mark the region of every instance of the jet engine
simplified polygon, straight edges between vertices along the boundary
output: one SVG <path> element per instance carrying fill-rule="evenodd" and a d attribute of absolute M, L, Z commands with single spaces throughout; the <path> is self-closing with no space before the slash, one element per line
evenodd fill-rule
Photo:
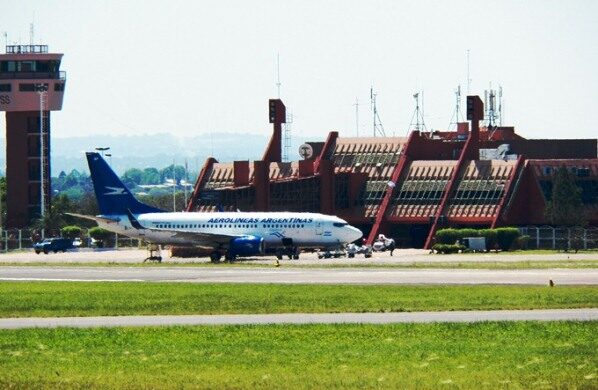
<path fill-rule="evenodd" d="M 237 256 L 250 256 L 262 254 L 264 253 L 264 239 L 260 237 L 252 236 L 245 236 L 243 237 L 238 237 L 231 240 L 230 243 L 229 251 L 232 255 Z"/>

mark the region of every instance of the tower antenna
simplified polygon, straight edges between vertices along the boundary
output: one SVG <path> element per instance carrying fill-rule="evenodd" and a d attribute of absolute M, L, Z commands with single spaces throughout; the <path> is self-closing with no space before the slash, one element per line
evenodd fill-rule
<path fill-rule="evenodd" d="M 289 154 L 292 142 L 291 133 L 292 129 L 293 117 L 294 119 L 293 113 L 289 110 L 286 114 L 286 120 L 284 124 L 283 122 L 284 135 L 283 154 L 282 158 L 283 162 L 289 162 L 290 160 Z"/>
<path fill-rule="evenodd" d="M 277 90 L 277 95 L 279 100 L 281 98 L 281 94 L 280 90 L 281 88 L 280 75 L 280 66 L 279 53 L 277 53 L 277 84 L 276 82 Z"/>
<path fill-rule="evenodd" d="M 463 117 L 461 111 L 461 87 L 459 84 L 457 88 L 455 91 L 455 109 L 452 115 L 450 124 L 449 125 L 449 130 L 451 130 L 455 128 L 460 121 L 463 121 Z"/>
<path fill-rule="evenodd" d="M 502 86 L 499 86 L 499 90 L 498 95 L 499 99 L 498 106 L 499 124 L 499 126 L 502 126 L 503 124 L 503 114 L 502 95 Z"/>
<path fill-rule="evenodd" d="M 283 136 L 282 155 L 281 157 L 283 162 L 287 162 L 290 161 L 289 154 L 292 142 L 291 132 L 292 130 L 293 114 L 289 111 L 286 115 L 285 121 L 283 124 Z M 281 98 L 281 92 L 280 69 L 280 56 L 277 52 L 277 73 L 276 80 L 277 94 L 279 101 Z"/>
<path fill-rule="evenodd" d="M 472 79 L 471 81 L 470 74 L 470 51 L 468 48 L 467 53 L 467 93 L 469 96 L 470 92 L 470 86 Z"/>
<path fill-rule="evenodd" d="M 353 105 L 355 108 L 356 134 L 357 137 L 359 137 L 359 101 L 357 97 L 356 98 L 355 102 Z"/>
<path fill-rule="evenodd" d="M 385 131 L 380 119 L 377 109 L 376 98 L 378 94 L 373 92 L 373 85 L 370 90 L 370 95 L 371 107 L 373 115 L 373 132 L 374 138 L 378 134 L 383 137 L 385 137 Z"/>
<path fill-rule="evenodd" d="M 420 92 L 416 92 L 413 96 L 416 103 L 416 107 L 412 116 L 409 127 L 409 131 L 426 131 L 426 127 L 424 119 L 423 110 L 420 106 L 419 100 Z M 423 105 L 423 90 L 422 93 L 422 107 Z"/>

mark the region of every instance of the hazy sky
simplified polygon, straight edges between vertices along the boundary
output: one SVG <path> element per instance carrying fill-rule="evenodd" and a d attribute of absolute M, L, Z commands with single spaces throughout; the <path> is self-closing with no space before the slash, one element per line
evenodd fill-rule
<path fill-rule="evenodd" d="M 505 125 L 514 125 L 519 133 L 528 138 L 594 138 L 598 136 L 594 122 L 598 97 L 598 1 L 354 1 L 350 0 L 334 1 L 64 1 L 0 0 L 0 32 L 8 32 L 8 43 L 29 44 L 29 24 L 35 20 L 35 43 L 49 44 L 50 51 L 64 53 L 62 69 L 68 73 L 63 111 L 52 114 L 52 136 L 63 137 L 84 134 L 137 134 L 166 132 L 181 136 L 216 132 L 271 133 L 267 118 L 267 98 L 277 97 L 276 78 L 277 52 L 280 58 L 281 97 L 294 115 L 293 132 L 320 140 L 331 130 L 339 130 L 342 136 L 355 136 L 355 98 L 359 99 L 360 135 L 372 135 L 369 93 L 371 84 L 377 92 L 379 113 L 387 135 L 406 135 L 414 108 L 413 93 L 424 90 L 427 128 L 447 129 L 454 109 L 454 90 L 460 83 L 465 96 L 467 87 L 467 50 L 470 50 L 471 94 L 483 94 L 490 84 L 504 87 Z"/>

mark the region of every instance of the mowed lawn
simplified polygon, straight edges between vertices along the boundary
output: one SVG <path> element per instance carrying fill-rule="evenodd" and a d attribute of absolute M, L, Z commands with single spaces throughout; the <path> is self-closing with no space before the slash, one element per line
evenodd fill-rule
<path fill-rule="evenodd" d="M 302 389 L 325 388 L 467 388 L 471 389 L 490 388 L 565 388 L 594 389 L 598 387 L 597 353 L 598 349 L 598 322 L 492 322 L 469 324 L 330 325 L 230 326 L 78 329 L 35 329 L 0 331 L 0 388 L 150 388 L 161 389 L 184 388 Z"/>
<path fill-rule="evenodd" d="M 342 312 L 390 312 L 468 310 L 528 309 L 598 307 L 598 286 L 498 286 L 492 285 L 456 286 L 326 285 L 247 284 L 128 283 L 84 282 L 1 282 L 0 287 L 0 317 L 94 316 L 113 315 L 264 313 L 288 313 L 307 312 L 311 313 Z"/>

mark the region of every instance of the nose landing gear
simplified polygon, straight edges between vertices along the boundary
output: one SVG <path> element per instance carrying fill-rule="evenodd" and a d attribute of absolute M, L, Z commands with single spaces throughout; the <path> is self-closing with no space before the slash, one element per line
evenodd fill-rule
<path fill-rule="evenodd" d="M 161 262 L 162 258 L 161 253 L 161 246 L 156 244 L 148 244 L 147 248 L 148 252 L 148 258 L 147 256 L 145 260 L 144 258 L 144 262 L 150 261 L 154 261 Z"/>

